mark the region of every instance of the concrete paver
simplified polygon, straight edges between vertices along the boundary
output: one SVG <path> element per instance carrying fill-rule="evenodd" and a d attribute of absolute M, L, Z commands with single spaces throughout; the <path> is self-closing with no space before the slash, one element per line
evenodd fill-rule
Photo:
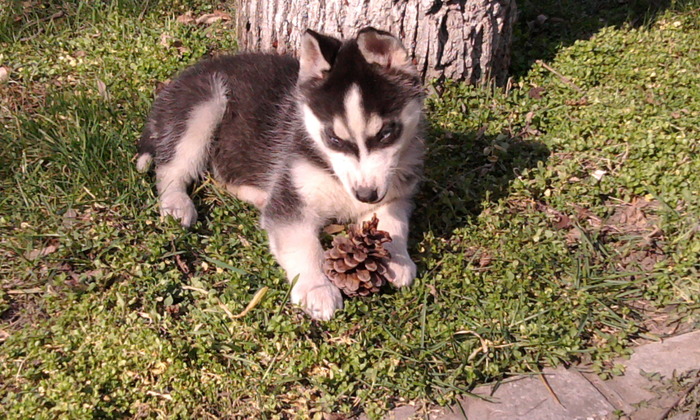
<path fill-rule="evenodd" d="M 550 392 L 539 377 L 527 377 L 500 385 L 491 398 L 493 403 L 472 397 L 462 399 L 462 407 L 468 418 L 473 419 L 496 420 L 539 419 L 544 420 L 602 418 L 615 409 L 581 374 L 574 370 L 568 370 L 562 367 L 555 369 L 545 369 L 543 373 L 559 401 Z M 450 412 L 436 413 L 433 418 L 444 420 L 463 419 L 465 415 L 455 406 Z M 490 387 L 479 387 L 474 394 L 488 396 L 490 392 Z"/>
<path fill-rule="evenodd" d="M 633 420 L 658 419 L 678 400 L 678 394 L 658 391 L 659 380 L 650 380 L 648 374 L 657 373 L 666 380 L 700 368 L 700 330 L 667 339 L 661 342 L 647 344 L 637 348 L 630 359 L 617 361 L 625 366 L 625 374 L 605 381 L 593 374 L 582 372 L 577 368 L 566 369 L 562 367 L 543 370 L 556 399 L 538 376 L 524 376 L 500 385 L 493 393 L 490 386 L 477 387 L 474 394 L 486 397 L 489 401 L 470 396 L 460 399 L 460 405 L 432 412 L 428 417 L 435 420 L 464 419 L 464 415 L 471 420 L 512 420 L 523 419 L 534 420 L 611 419 L 618 418 L 618 413 L 623 413 Z M 418 414 L 413 407 L 401 407 L 390 414 L 388 418 L 399 420 L 415 418 Z M 682 413 L 676 420 L 686 420 Z"/>
<path fill-rule="evenodd" d="M 585 375 L 601 393 L 619 409 L 636 418 L 657 418 L 676 401 L 675 395 L 657 391 L 654 387 L 659 385 L 659 381 L 650 379 L 649 374 L 655 373 L 666 379 L 700 368 L 700 331 L 686 334 L 666 339 L 661 342 L 646 344 L 636 349 L 630 359 L 621 362 L 625 367 L 625 374 L 602 382 L 596 375 L 589 374 Z M 649 403 L 640 405 L 644 401 Z"/>

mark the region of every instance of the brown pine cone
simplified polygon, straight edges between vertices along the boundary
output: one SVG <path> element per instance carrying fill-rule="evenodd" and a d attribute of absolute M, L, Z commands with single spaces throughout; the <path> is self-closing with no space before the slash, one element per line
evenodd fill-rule
<path fill-rule="evenodd" d="M 326 276 L 348 297 L 363 296 L 378 292 L 383 285 L 387 283 L 387 264 L 391 254 L 383 247 L 384 243 L 392 241 L 389 233 L 377 229 L 378 220 L 375 214 L 372 219 L 359 225 L 350 225 L 347 236 L 338 235 L 333 239 L 332 248 L 326 251 L 324 255 L 325 259 L 323 269 Z"/>

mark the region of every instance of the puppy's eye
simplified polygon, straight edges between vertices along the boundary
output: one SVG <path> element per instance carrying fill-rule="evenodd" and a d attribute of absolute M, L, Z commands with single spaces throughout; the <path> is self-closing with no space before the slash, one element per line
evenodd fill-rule
<path fill-rule="evenodd" d="M 378 140 L 381 142 L 385 142 L 390 140 L 395 133 L 396 131 L 396 125 L 393 121 L 384 125 L 377 135 Z"/>
<path fill-rule="evenodd" d="M 342 144 L 342 140 L 339 137 L 335 136 L 329 136 L 329 142 L 334 145 L 338 146 Z"/>
<path fill-rule="evenodd" d="M 331 128 L 327 128 L 325 133 L 326 135 L 327 141 L 330 146 L 340 147 L 343 143 L 343 140 L 338 137 Z"/>

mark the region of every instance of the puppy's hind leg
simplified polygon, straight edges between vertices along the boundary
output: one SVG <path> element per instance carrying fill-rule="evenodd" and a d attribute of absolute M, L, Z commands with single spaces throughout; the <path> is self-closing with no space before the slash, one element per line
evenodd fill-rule
<path fill-rule="evenodd" d="M 179 139 L 173 143 L 175 147 L 171 158 L 166 163 L 160 163 L 156 169 L 156 183 L 160 200 L 161 216 L 171 216 L 180 221 L 183 226 L 190 227 L 197 220 L 197 214 L 194 204 L 187 193 L 187 189 L 191 182 L 199 177 L 205 169 L 208 161 L 208 152 L 212 137 L 224 114 L 227 104 L 225 86 L 216 78 L 212 76 L 212 96 L 206 100 L 194 106 L 186 117 L 187 121 L 185 130 Z"/>

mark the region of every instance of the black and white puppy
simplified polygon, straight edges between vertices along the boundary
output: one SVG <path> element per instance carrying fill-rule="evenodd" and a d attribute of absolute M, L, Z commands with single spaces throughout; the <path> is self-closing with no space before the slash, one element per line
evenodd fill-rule
<path fill-rule="evenodd" d="M 171 215 L 188 228 L 197 220 L 197 212 L 187 191 L 190 184 L 208 170 L 236 196 L 255 205 L 262 211 L 261 225 L 268 233 L 272 252 L 290 280 L 299 277 L 291 293 L 293 302 L 302 306 L 314 319 L 327 320 L 343 305 L 341 293 L 322 273 L 323 252 L 318 236 L 321 228 L 331 220 L 361 222 L 377 214 L 380 229 L 388 231 L 394 240 L 386 245 L 392 256 L 388 269 L 395 285 L 400 287 L 412 284 L 416 269 L 407 252 L 408 221 L 412 208 L 411 200 L 421 176 L 424 150 L 422 135 L 424 94 L 418 75 L 406 50 L 398 39 L 388 33 L 368 27 L 360 31 L 355 39 L 343 41 L 308 30 L 303 36 L 299 61 L 291 57 L 267 54 L 245 54 L 209 59 L 185 70 L 159 94 L 154 104 L 140 141 L 137 168 L 144 172 L 154 160 L 161 215 Z"/>

